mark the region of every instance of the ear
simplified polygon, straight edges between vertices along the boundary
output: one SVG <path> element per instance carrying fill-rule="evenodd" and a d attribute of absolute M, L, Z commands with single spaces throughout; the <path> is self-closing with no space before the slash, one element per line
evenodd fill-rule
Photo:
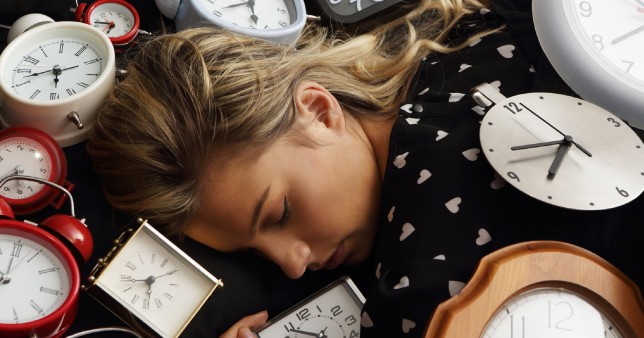
<path fill-rule="evenodd" d="M 310 81 L 303 81 L 296 87 L 294 95 L 294 100 L 298 115 L 298 119 L 303 125 L 307 125 L 317 122 L 328 128 L 340 131 L 344 130 L 345 126 L 345 116 L 337 100 L 331 93 L 318 83 Z"/>

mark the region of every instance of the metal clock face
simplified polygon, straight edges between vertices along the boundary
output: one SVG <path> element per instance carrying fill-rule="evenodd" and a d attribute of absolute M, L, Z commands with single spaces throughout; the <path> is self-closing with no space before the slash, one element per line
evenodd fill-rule
<path fill-rule="evenodd" d="M 252 0 L 248 1 L 240 0 L 199 0 L 206 9 L 216 17 L 236 26 L 252 29 L 265 30 L 283 29 L 290 26 L 295 20 L 294 6 L 291 0 Z"/>
<path fill-rule="evenodd" d="M 562 288 L 536 288 L 520 294 L 514 297 L 507 303 L 501 307 L 497 313 L 493 316 L 480 338 L 508 338 L 512 337 L 523 338 L 551 337 L 574 338 L 626 338 L 609 319 L 587 300 L 573 292 Z"/>
<path fill-rule="evenodd" d="M 95 280 L 89 291 L 93 295 L 99 290 L 112 299 L 120 304 L 121 308 L 115 311 L 123 318 L 135 317 L 157 335 L 164 337 L 177 337 L 216 287 L 223 284 L 204 270 L 155 230 L 148 223 L 144 223 L 123 246 Z"/>
<path fill-rule="evenodd" d="M 11 324 L 27 323 L 47 316 L 59 308 L 70 294 L 70 273 L 59 256 L 53 253 L 50 247 L 43 243 L 38 242 L 25 237 L 0 231 L 0 300 L 0 323 Z"/>
<path fill-rule="evenodd" d="M 616 207 L 632 201 L 644 191 L 644 144 L 628 125 L 611 113 L 589 102 L 563 95 L 547 93 L 530 93 L 507 98 L 502 96 L 491 100 L 496 103 L 486 114 L 480 127 L 480 138 L 483 153 L 497 172 L 516 188 L 533 197 L 549 204 L 577 210 L 598 210 Z M 478 91 L 488 98 L 500 93 L 490 85 L 476 87 Z"/>
<path fill-rule="evenodd" d="M 70 97 L 79 93 L 91 85 L 102 73 L 104 55 L 87 41 L 79 38 L 61 38 L 44 41 L 25 53 L 14 56 L 14 63 L 7 63 L 11 68 L 4 73 L 10 75 L 8 82 L 15 94 L 26 100 L 39 101 L 54 101 Z"/>
<path fill-rule="evenodd" d="M 641 108 L 644 104 L 644 12 L 644 2 L 640 0 L 612 1 L 592 0 L 542 0 L 532 2 L 535 29 L 545 53 L 557 71 L 570 87 L 584 99 L 599 105 L 639 128 L 644 127 L 644 115 Z"/>
<path fill-rule="evenodd" d="M 94 7 L 92 11 L 89 14 L 88 23 L 101 31 L 111 38 L 115 38 L 125 36 L 131 33 L 135 28 L 135 23 L 136 21 L 134 13 L 127 7 L 122 4 L 114 2 L 106 2 Z"/>
<path fill-rule="evenodd" d="M 274 338 L 321 337 L 358 338 L 360 331 L 360 314 L 364 299 L 351 280 L 343 278 L 330 285 L 269 322 L 269 324 L 257 333 L 260 338 Z"/>

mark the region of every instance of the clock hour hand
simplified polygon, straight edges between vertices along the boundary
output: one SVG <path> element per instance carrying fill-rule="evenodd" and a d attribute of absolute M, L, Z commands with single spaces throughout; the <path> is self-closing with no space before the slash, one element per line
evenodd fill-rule
<path fill-rule="evenodd" d="M 542 142 L 536 143 L 517 146 L 513 146 L 512 145 L 511 150 L 519 150 L 528 149 L 546 146 L 555 145 L 560 145 L 566 141 L 563 138 L 562 140 L 552 141 Z"/>
<path fill-rule="evenodd" d="M 252 13 L 250 18 L 251 18 L 256 25 L 258 22 L 258 18 L 256 14 L 255 13 L 254 8 L 255 4 L 255 0 L 249 0 L 248 3 L 248 4 L 250 8 Z"/>
<path fill-rule="evenodd" d="M 327 337 L 323 332 L 319 333 L 304 331 L 296 329 L 291 329 L 290 331 L 304 335 L 313 336 L 311 337 L 325 338 Z"/>
<path fill-rule="evenodd" d="M 573 144 L 572 137 L 566 135 L 563 141 L 559 146 L 558 150 L 554 159 L 548 171 L 548 177 L 553 178 L 556 174 L 563 160 L 564 156 L 572 145 Z"/>
<path fill-rule="evenodd" d="M 222 7 L 223 8 L 231 8 L 247 5 L 249 5 L 249 2 L 241 2 L 243 3 L 239 3 L 226 6 Z"/>
<path fill-rule="evenodd" d="M 642 25 L 637 28 L 630 31 L 612 40 L 612 44 L 616 44 L 625 40 L 643 31 L 644 31 L 644 25 Z"/>

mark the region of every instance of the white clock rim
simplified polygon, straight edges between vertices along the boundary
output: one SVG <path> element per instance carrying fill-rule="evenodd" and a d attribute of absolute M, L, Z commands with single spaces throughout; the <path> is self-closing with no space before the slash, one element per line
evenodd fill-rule
<path fill-rule="evenodd" d="M 0 57 L 0 124 L 6 127 L 14 125 L 28 125 L 41 130 L 52 136 L 62 147 L 70 146 L 85 140 L 88 132 L 95 122 L 98 107 L 115 84 L 116 59 L 113 45 L 107 36 L 94 27 L 84 23 L 68 21 L 60 21 L 41 25 L 33 28 L 22 34 L 6 46 Z M 36 39 L 40 42 L 56 37 L 56 32 L 62 31 L 69 32 L 75 32 L 88 41 L 96 42 L 94 47 L 99 48 L 104 55 L 104 64 L 102 74 L 86 89 L 73 96 L 53 101 L 39 101 L 33 102 L 19 96 L 13 92 L 6 82 L 4 72 L 16 51 L 34 49 L 32 41 Z M 68 120 L 67 115 L 72 112 L 77 112 L 84 126 L 81 130 Z M 43 37 L 37 36 L 43 33 Z"/>
<path fill-rule="evenodd" d="M 179 6 L 175 19 L 178 30 L 182 30 L 202 24 L 215 24 L 221 28 L 239 33 L 245 34 L 271 41 L 291 45 L 297 42 L 301 32 L 306 23 L 306 8 L 303 0 L 284 0 L 287 1 L 292 1 L 295 7 L 295 20 L 287 27 L 276 29 L 265 30 L 255 29 L 251 29 L 231 24 L 224 20 L 220 20 L 214 23 L 208 21 L 184 23 L 180 17 L 185 14 L 182 8 L 186 6 L 185 2 L 190 0 L 182 0 Z M 199 13 L 202 18 L 206 18 L 213 17 L 211 13 L 203 7 L 202 0 L 193 0 L 194 7 Z"/>
<path fill-rule="evenodd" d="M 629 123 L 633 127 L 644 129 L 644 113 L 640 107 L 644 107 L 644 83 L 620 74 L 623 72 L 606 60 L 604 56 L 594 50 L 583 45 L 577 38 L 574 32 L 576 23 L 569 21 L 566 15 L 570 13 L 570 7 L 574 0 L 541 0 L 532 2 L 532 8 L 534 24 L 539 42 L 549 60 L 557 72 L 567 84 L 585 100 L 601 106 Z M 579 55 L 595 54 L 595 58 L 579 58 Z M 565 29 L 560 24 L 566 22 Z"/>

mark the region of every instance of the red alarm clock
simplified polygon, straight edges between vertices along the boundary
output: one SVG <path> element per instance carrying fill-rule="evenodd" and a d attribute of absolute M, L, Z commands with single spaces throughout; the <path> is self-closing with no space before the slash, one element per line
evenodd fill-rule
<path fill-rule="evenodd" d="M 65 181 L 67 172 L 67 166 L 64 154 L 57 142 L 48 134 L 38 129 L 24 126 L 16 126 L 0 129 L 0 179 L 13 175 L 20 175 L 37 177 L 56 184 L 65 186 L 66 190 L 71 191 L 74 186 L 70 183 Z M 4 199 L 11 207 L 14 213 L 20 215 L 29 214 L 39 210 L 50 204 L 59 209 L 64 202 L 65 195 L 52 187 L 33 181 L 16 179 L 5 183 L 0 189 L 0 198 Z"/>
<path fill-rule="evenodd" d="M 124 0 L 97 0 L 88 6 L 84 3 L 79 4 L 75 11 L 75 20 L 86 23 L 98 29 L 107 35 L 113 45 L 118 46 L 126 45 L 136 38 L 139 32 L 140 20 L 139 14 L 133 6 Z"/>
<path fill-rule="evenodd" d="M 61 337 L 70 327 L 77 311 L 80 280 L 78 261 L 86 261 L 90 258 L 93 246 L 93 242 L 90 232 L 84 224 L 73 216 L 73 201 L 68 191 L 61 186 L 39 178 L 24 176 L 11 176 L 0 180 L 0 186 L 11 180 L 33 180 L 60 189 L 66 193 L 71 205 L 71 215 L 54 215 L 42 221 L 40 225 L 14 220 L 11 206 L 0 198 L 0 337 L 6 338 L 23 337 Z"/>

